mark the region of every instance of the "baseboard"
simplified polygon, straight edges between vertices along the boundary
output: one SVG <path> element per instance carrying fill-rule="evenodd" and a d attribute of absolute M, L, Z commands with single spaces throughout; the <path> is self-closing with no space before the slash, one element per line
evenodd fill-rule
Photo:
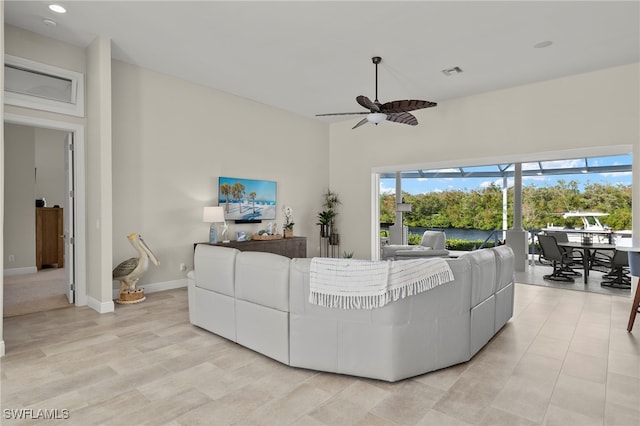
<path fill-rule="evenodd" d="M 162 282 L 156 283 L 151 283 L 141 286 L 144 290 L 145 294 L 174 289 L 187 287 L 187 278 L 182 279 Z M 119 296 L 119 287 L 114 289 L 113 290 L 113 299 L 117 299 Z"/>
<path fill-rule="evenodd" d="M 31 267 L 14 268 L 8 269 L 4 269 L 3 274 L 3 276 L 11 276 L 29 274 L 33 273 L 37 273 L 37 267 L 33 266 Z"/>
<path fill-rule="evenodd" d="M 87 299 L 87 305 L 96 311 L 101 314 L 114 312 L 115 308 L 113 300 L 105 302 L 101 302 L 92 297 L 88 296 Z"/>

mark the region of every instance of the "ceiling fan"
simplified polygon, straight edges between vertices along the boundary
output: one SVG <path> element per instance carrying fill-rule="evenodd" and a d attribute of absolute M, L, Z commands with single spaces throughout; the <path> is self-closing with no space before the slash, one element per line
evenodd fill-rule
<path fill-rule="evenodd" d="M 382 61 L 381 57 L 375 56 L 371 59 L 375 67 L 375 101 L 371 101 L 368 97 L 361 95 L 356 97 L 357 103 L 370 111 L 368 112 L 330 113 L 322 114 L 317 114 L 316 116 L 355 115 L 368 115 L 351 128 L 354 129 L 369 122 L 377 125 L 385 120 L 408 125 L 414 126 L 418 124 L 416 117 L 409 112 L 420 109 L 437 106 L 437 103 L 423 100 L 397 100 L 384 103 L 380 103 L 378 99 L 378 64 Z"/>

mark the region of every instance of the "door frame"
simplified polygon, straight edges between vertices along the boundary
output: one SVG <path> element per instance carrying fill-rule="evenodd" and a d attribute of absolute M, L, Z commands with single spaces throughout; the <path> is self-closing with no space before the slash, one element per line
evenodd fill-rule
<path fill-rule="evenodd" d="M 87 305 L 86 266 L 86 209 L 85 162 L 85 125 L 36 117 L 27 115 L 4 112 L 4 122 L 14 124 L 65 131 L 73 134 L 74 146 L 73 176 L 74 196 L 74 223 L 75 233 L 74 237 L 75 245 L 73 266 L 75 279 L 75 306 L 82 306 Z"/>

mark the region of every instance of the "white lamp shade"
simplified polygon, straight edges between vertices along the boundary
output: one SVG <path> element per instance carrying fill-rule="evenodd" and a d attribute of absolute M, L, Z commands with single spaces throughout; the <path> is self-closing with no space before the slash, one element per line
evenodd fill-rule
<path fill-rule="evenodd" d="M 203 222 L 212 223 L 220 223 L 225 221 L 224 215 L 224 211 L 223 207 L 204 207 L 203 212 Z"/>
<path fill-rule="evenodd" d="M 367 115 L 367 121 L 372 122 L 370 123 L 378 124 L 386 120 L 387 116 L 386 114 L 382 113 L 371 113 Z"/>

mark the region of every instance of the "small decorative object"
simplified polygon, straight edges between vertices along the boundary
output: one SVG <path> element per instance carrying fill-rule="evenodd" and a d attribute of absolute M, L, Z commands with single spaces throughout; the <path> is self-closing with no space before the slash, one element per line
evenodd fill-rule
<path fill-rule="evenodd" d="M 353 252 L 349 252 L 345 251 L 344 250 L 342 258 L 353 258 L 354 253 Z"/>
<path fill-rule="evenodd" d="M 211 223 L 210 229 L 209 244 L 216 244 L 218 241 L 218 224 L 223 222 L 223 229 L 221 233 L 220 237 L 224 238 L 224 235 L 227 230 L 227 225 L 225 221 L 224 211 L 223 207 L 217 206 L 219 207 L 204 207 L 203 212 L 203 222 Z"/>
<path fill-rule="evenodd" d="M 131 233 L 127 237 L 129 241 L 138 252 L 141 257 L 135 258 L 131 258 L 120 263 L 113 271 L 112 275 L 113 279 L 120 281 L 120 290 L 119 297 L 115 302 L 119 304 L 132 304 L 141 302 L 145 300 L 144 292 L 144 288 L 135 288 L 140 277 L 149 268 L 149 260 L 158 266 L 159 262 L 139 234 L 135 233 Z"/>
<path fill-rule="evenodd" d="M 282 210 L 284 215 L 284 219 L 285 221 L 283 227 L 284 238 L 289 238 L 293 237 L 293 230 L 294 224 L 292 215 L 294 210 L 289 206 L 283 206 Z"/>
<path fill-rule="evenodd" d="M 587 233 L 586 233 L 582 235 L 582 244 L 585 245 L 591 245 L 593 241 L 592 236 L 591 234 Z"/>
<path fill-rule="evenodd" d="M 240 231 L 236 232 L 236 240 L 239 242 L 245 241 L 247 240 L 247 236 L 245 231 Z"/>
<path fill-rule="evenodd" d="M 284 237 L 280 234 L 275 234 L 271 235 L 265 230 L 260 230 L 257 234 L 253 234 L 251 238 L 253 240 L 268 240 L 281 239 Z"/>

